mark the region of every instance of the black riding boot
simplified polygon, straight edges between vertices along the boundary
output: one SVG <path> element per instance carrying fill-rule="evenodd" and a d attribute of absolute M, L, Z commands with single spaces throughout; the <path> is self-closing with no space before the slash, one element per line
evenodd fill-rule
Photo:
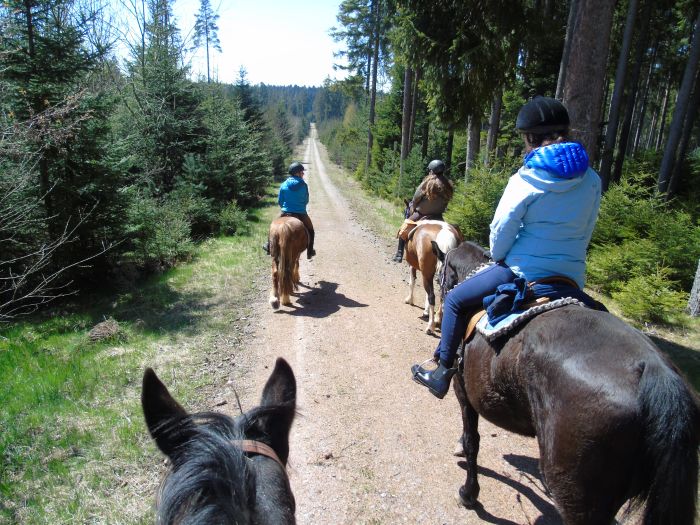
<path fill-rule="evenodd" d="M 307 259 L 311 259 L 312 257 L 316 255 L 316 253 L 314 249 L 314 245 L 315 231 L 313 230 L 309 230 L 308 232 L 309 236 L 309 240 L 307 248 Z"/>
<path fill-rule="evenodd" d="M 404 252 L 405 242 L 401 237 L 398 242 L 397 251 L 393 259 L 393 261 L 397 262 L 398 263 L 402 262 Z"/>
<path fill-rule="evenodd" d="M 425 370 L 419 365 L 412 365 L 413 380 L 427 387 L 431 393 L 440 399 L 444 398 L 449 389 L 451 378 L 456 373 L 456 368 L 448 368 L 441 362 L 435 370 Z"/>
<path fill-rule="evenodd" d="M 269 239 L 262 245 L 262 249 L 268 254 L 266 255 L 270 255 L 270 250 L 269 246 L 270 242 Z"/>

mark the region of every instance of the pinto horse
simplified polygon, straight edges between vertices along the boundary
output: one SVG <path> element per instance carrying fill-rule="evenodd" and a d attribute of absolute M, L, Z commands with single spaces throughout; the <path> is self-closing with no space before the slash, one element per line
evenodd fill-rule
<path fill-rule="evenodd" d="M 308 233 L 303 223 L 295 217 L 280 217 L 272 221 L 269 231 L 270 251 L 272 262 L 272 287 L 270 292 L 269 301 L 273 308 L 277 309 L 280 304 L 287 305 L 291 304 L 289 296 L 297 288 L 300 281 L 299 270 L 299 258 L 301 254 L 307 247 L 309 240 Z"/>
<path fill-rule="evenodd" d="M 698 450 L 700 431 L 700 408 L 697 397 L 678 371 L 646 336 L 608 313 L 571 305 L 544 312 L 516 329 L 513 333 L 490 342 L 477 333 L 464 347 L 463 359 L 453 387 L 461 408 L 463 423 L 462 445 L 466 456 L 467 478 L 458 495 L 468 509 L 478 506 L 477 457 L 480 439 L 477 426 L 480 415 L 504 429 L 538 439 L 541 473 L 565 525 L 610 525 L 626 501 L 633 503 L 628 510 L 643 506 L 644 525 L 693 525 L 695 517 L 698 480 Z M 444 294 L 487 260 L 486 252 L 476 244 L 466 243 L 440 257 L 444 260 L 441 281 Z"/>
<path fill-rule="evenodd" d="M 410 235 L 406 243 L 405 252 L 405 260 L 410 266 L 409 292 L 404 301 L 407 304 L 414 305 L 413 298 L 417 271 L 421 272 L 424 289 L 426 293 L 424 312 L 424 316 L 428 318 L 428 325 L 425 332 L 429 334 L 434 333 L 435 325 L 440 325 L 442 313 L 442 299 L 439 305 L 437 315 L 435 315 L 435 304 L 434 279 L 439 261 L 432 249 L 432 243 L 435 242 L 444 253 L 457 246 L 461 240 L 461 233 L 453 226 L 443 221 L 425 220 L 419 222 Z"/>
<path fill-rule="evenodd" d="M 170 469 L 162 483 L 157 503 L 157 523 L 165 524 L 186 523 L 257 524 L 295 524 L 295 502 L 286 472 L 286 465 L 289 453 L 289 431 L 295 415 L 296 395 L 295 377 L 287 362 L 279 358 L 263 390 L 261 405 L 235 419 L 216 413 L 188 414 L 169 393 L 151 368 L 147 369 L 143 377 L 142 406 L 149 432 L 159 448 L 170 460 Z"/>

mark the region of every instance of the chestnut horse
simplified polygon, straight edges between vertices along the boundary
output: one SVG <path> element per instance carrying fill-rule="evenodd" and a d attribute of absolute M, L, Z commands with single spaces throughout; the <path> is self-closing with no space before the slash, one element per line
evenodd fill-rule
<path fill-rule="evenodd" d="M 565 525 L 610 525 L 625 502 L 631 499 L 632 509 L 643 505 L 644 525 L 694 525 L 698 482 L 698 449 L 700 434 L 700 405 L 690 386 L 650 339 L 611 314 L 570 304 L 541 314 L 515 329 L 513 333 L 490 342 L 477 333 L 465 346 L 460 370 L 455 377 L 454 389 L 462 411 L 463 427 L 462 443 L 466 458 L 467 478 L 458 495 L 468 509 L 478 506 L 477 456 L 479 449 L 478 419 L 480 415 L 504 429 L 537 438 L 540 452 L 540 471 Z M 444 256 L 441 284 L 445 293 L 487 260 L 486 252 L 474 243 L 464 243 Z"/>
<path fill-rule="evenodd" d="M 435 325 L 441 324 L 442 308 L 442 298 L 439 304 L 437 315 L 435 315 L 435 304 L 434 279 L 439 261 L 432 249 L 432 242 L 435 242 L 444 253 L 457 246 L 462 239 L 459 231 L 453 226 L 443 221 L 429 220 L 419 221 L 406 242 L 405 253 L 405 260 L 410 266 L 409 293 L 403 302 L 407 304 L 414 305 L 413 298 L 417 271 L 421 272 L 424 289 L 426 293 L 424 312 L 424 317 L 428 317 L 428 325 L 425 332 L 429 334 L 434 333 Z"/>
<path fill-rule="evenodd" d="M 270 292 L 269 301 L 273 308 L 277 309 L 280 305 L 291 305 L 290 294 L 297 289 L 300 281 L 299 270 L 299 258 L 301 254 L 307 247 L 309 239 L 307 230 L 304 225 L 299 219 L 292 217 L 280 217 L 272 221 L 269 231 L 270 251 L 272 262 L 272 287 Z"/>
<path fill-rule="evenodd" d="M 142 406 L 149 432 L 159 448 L 170 460 L 170 469 L 162 483 L 157 500 L 157 524 L 193 523 L 226 523 L 270 525 L 295 523 L 295 502 L 286 471 L 286 465 L 289 453 L 289 432 L 295 415 L 296 399 L 296 383 L 293 372 L 287 362 L 279 358 L 263 390 L 261 405 L 235 419 L 217 413 L 188 414 L 171 395 L 151 368 L 147 369 L 143 377 Z"/>

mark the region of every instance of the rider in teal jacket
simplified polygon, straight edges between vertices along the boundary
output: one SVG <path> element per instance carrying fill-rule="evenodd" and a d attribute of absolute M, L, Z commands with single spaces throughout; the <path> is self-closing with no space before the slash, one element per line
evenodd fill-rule
<path fill-rule="evenodd" d="M 316 253 L 314 247 L 315 230 L 306 208 L 309 201 L 309 193 L 308 186 L 304 180 L 304 168 L 301 162 L 293 162 L 289 167 L 289 177 L 281 184 L 278 195 L 278 203 L 281 209 L 280 217 L 290 216 L 295 217 L 303 223 L 307 230 L 309 237 L 307 248 L 307 259 L 311 259 Z M 262 247 L 269 254 L 269 239 Z"/>

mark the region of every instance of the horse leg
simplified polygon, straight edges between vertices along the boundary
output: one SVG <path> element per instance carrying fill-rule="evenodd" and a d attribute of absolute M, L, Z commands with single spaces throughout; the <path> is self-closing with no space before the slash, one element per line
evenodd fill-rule
<path fill-rule="evenodd" d="M 272 287 L 270 292 L 269 301 L 270 305 L 275 309 L 279 308 L 280 302 L 278 294 L 279 278 L 277 261 L 273 257 L 272 264 Z"/>
<path fill-rule="evenodd" d="M 478 422 L 479 416 L 468 400 L 465 385 L 464 378 L 461 374 L 457 374 L 453 383 L 456 396 L 460 405 L 463 423 L 463 427 L 462 444 L 465 456 L 467 475 L 464 485 L 459 490 L 459 499 L 466 508 L 475 508 L 478 504 L 478 498 L 480 489 L 477 477 L 477 459 L 480 443 L 480 437 L 478 431 Z"/>
<path fill-rule="evenodd" d="M 409 279 L 409 294 L 404 300 L 405 304 L 413 305 L 413 295 L 416 278 L 416 268 L 411 267 Z"/>
<path fill-rule="evenodd" d="M 435 299 L 433 280 L 434 276 L 422 274 L 423 282 L 423 286 L 426 293 L 424 315 L 428 316 L 428 325 L 425 331 L 428 335 L 434 333 L 435 323 L 434 319 Z"/>

